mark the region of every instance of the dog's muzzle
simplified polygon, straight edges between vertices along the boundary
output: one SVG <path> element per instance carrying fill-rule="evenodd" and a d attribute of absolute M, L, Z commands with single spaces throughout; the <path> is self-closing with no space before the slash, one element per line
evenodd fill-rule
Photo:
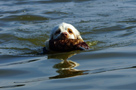
<path fill-rule="evenodd" d="M 63 32 L 62 34 L 61 32 L 61 37 L 59 38 L 63 39 L 67 39 L 68 37 L 68 36 L 67 32 Z"/>

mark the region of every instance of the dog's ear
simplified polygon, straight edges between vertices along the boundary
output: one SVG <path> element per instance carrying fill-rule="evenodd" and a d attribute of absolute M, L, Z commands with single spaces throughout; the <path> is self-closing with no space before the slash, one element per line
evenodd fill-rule
<path fill-rule="evenodd" d="M 53 40 L 53 35 L 51 35 L 50 40 Z"/>
<path fill-rule="evenodd" d="M 49 44 L 49 40 L 48 39 L 45 43 L 46 50 L 50 51 L 48 50 L 50 50 Z"/>
<path fill-rule="evenodd" d="M 53 33 L 51 33 L 50 36 L 50 40 L 53 40 Z"/>

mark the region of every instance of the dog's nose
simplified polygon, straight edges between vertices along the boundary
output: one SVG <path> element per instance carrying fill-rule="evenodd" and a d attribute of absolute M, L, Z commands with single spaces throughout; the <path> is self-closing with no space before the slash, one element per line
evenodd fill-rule
<path fill-rule="evenodd" d="M 63 35 L 61 36 L 67 37 L 68 33 L 67 35 L 67 32 L 64 32 L 60 34 Z"/>

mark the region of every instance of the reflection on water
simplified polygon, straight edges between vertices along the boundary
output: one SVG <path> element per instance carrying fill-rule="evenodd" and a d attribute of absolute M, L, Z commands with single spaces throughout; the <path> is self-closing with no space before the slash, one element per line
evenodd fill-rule
<path fill-rule="evenodd" d="M 59 69 L 55 72 L 59 73 L 59 75 L 51 77 L 48 78 L 53 79 L 65 78 L 77 76 L 82 75 L 89 74 L 84 72 L 88 70 L 78 70 L 73 68 L 79 65 L 79 64 L 75 62 L 69 60 L 65 60 L 63 61 L 62 62 L 55 65 L 54 64 L 54 68 Z"/>
<path fill-rule="evenodd" d="M 56 53 L 47 55 L 48 56 L 48 60 L 46 56 L 46 55 L 44 55 L 37 57 L 31 57 L 29 60 L 28 57 L 22 57 L 24 60 L 21 62 L 11 64 L 1 65 L 1 68 L 4 67 L 6 67 L 6 65 L 14 69 L 2 69 L 0 71 L 1 72 L 0 76 L 5 78 L 9 78 L 13 77 L 16 79 L 7 84 L 0 85 L 0 88 L 8 88 L 29 87 L 29 83 L 30 84 L 33 86 L 30 88 L 35 87 L 35 83 L 41 86 L 43 85 L 44 86 L 47 82 L 49 86 L 50 85 L 60 83 L 59 80 L 64 82 L 63 84 L 68 83 L 68 85 L 71 85 L 72 82 L 68 82 L 67 80 L 76 80 L 72 83 L 83 84 L 86 80 L 89 85 L 91 85 L 88 83 L 99 85 L 96 81 L 102 80 L 103 82 L 103 79 L 107 80 L 111 79 L 111 82 L 115 77 L 115 79 L 119 77 L 125 79 L 127 75 L 129 73 L 125 73 L 126 75 L 124 75 L 125 77 L 121 77 L 123 76 L 122 72 L 129 70 L 132 70 L 136 68 L 135 63 L 132 65 L 133 61 L 134 63 L 135 61 L 135 54 L 127 54 L 122 52 L 124 49 L 123 47 L 123 50 L 119 50 L 120 52 L 121 53 L 115 54 L 112 53 L 119 49 L 114 49 L 112 50 L 113 52 L 105 52 L 104 49 L 101 53 L 100 51 L 96 52 L 92 52 L 92 54 L 89 53 L 91 52 L 84 52 L 76 51 L 61 53 Z M 130 60 L 129 63 L 127 62 L 129 57 L 133 57 L 134 59 L 134 60 Z M 85 70 L 75 69 L 79 67 L 86 68 Z M 83 81 L 82 82 L 75 82 L 79 80 Z M 6 60 L 6 58 L 2 57 L 2 59 Z M 21 76 L 18 81 L 18 76 Z M 83 58 L 78 58 L 80 57 L 77 55 L 79 55 Z M 11 60 L 16 58 L 14 57 L 15 58 L 10 57 L 12 59 Z M 68 78 L 69 79 L 62 79 L 64 78 Z M 123 58 L 121 59 L 117 60 L 119 59 L 117 58 Z M 20 69 L 19 70 L 20 67 L 24 67 Z M 43 72 L 44 72 L 44 74 L 40 73 Z M 83 78 L 82 75 L 85 75 Z M 54 87 L 58 87 L 60 86 L 56 86 Z M 69 78 L 71 77 L 73 77 L 74 78 Z M 84 81 L 81 80 L 85 79 Z M 84 89 L 86 86 L 85 84 Z M 130 65 L 127 64 L 131 63 L 130 64 Z M 54 81 L 55 79 L 56 81 L 56 82 Z M 130 48 L 129 49 L 131 52 Z M 2 75 L 3 72 L 3 77 Z M 106 85 L 108 84 L 103 84 Z M 112 56 L 112 60 L 111 58 Z M 119 72 L 119 76 L 118 74 Z"/>
<path fill-rule="evenodd" d="M 41 81 L 45 81 L 49 79 L 56 79 L 65 78 L 78 76 L 83 75 L 89 74 L 88 71 L 90 70 L 82 70 L 74 69 L 80 65 L 80 64 L 76 62 L 73 60 L 68 60 L 69 58 L 81 52 L 82 51 L 71 51 L 73 52 L 58 53 L 51 54 L 47 55 L 50 62 L 50 59 L 57 59 L 58 62 L 58 60 L 61 62 L 53 64 L 51 67 L 56 70 L 56 72 L 59 74 L 55 76 L 50 75 L 49 77 L 45 76 L 40 77 L 29 80 L 25 80 L 14 82 L 16 84 L 28 83 L 32 83 Z M 24 62 L 18 63 L 15 64 L 27 64 L 25 63 L 29 64 L 30 62 L 34 63 L 32 62 L 38 62 L 36 61 L 43 59 L 44 61 L 45 57 L 44 55 L 43 58 L 39 59 L 41 58 L 37 59 L 32 59 Z M 42 69 L 45 71 L 47 70 Z M 50 73 L 48 72 L 47 72 L 45 73 Z M 14 65 L 13 63 L 12 65 Z"/>
<path fill-rule="evenodd" d="M 49 77 L 49 79 L 56 79 L 63 78 L 72 77 L 82 75 L 88 74 L 85 72 L 88 70 L 81 70 L 73 69 L 81 64 L 78 63 L 67 59 L 73 56 L 74 55 L 75 55 L 81 51 L 71 51 L 73 52 L 62 53 L 53 55 L 53 54 L 48 57 L 50 58 L 59 59 L 63 60 L 61 62 L 54 65 L 53 68 L 57 69 L 57 71 L 56 72 L 60 75 Z"/>
<path fill-rule="evenodd" d="M 59 75 L 51 77 L 48 78 L 53 79 L 64 78 L 71 77 L 81 75 L 83 75 L 88 74 L 84 72 L 88 70 L 81 70 L 73 69 L 76 67 L 80 65 L 80 64 L 77 63 L 73 61 L 67 59 L 69 58 L 76 54 L 77 53 L 67 53 L 69 54 L 65 54 L 64 58 L 63 56 L 57 56 L 57 57 L 62 59 L 62 62 L 59 63 L 54 65 L 53 68 L 59 69 L 55 72 L 59 73 Z"/>

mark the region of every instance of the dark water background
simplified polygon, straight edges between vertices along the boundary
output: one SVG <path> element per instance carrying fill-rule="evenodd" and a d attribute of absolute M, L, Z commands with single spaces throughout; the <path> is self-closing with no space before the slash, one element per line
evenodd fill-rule
<path fill-rule="evenodd" d="M 5 90 L 77 90 L 75 89 L 82 90 L 135 90 L 136 86 L 136 21 L 136 0 L 64 0 L 0 0 L 0 89 Z M 65 22 L 70 23 L 76 27 L 80 31 L 83 38 L 90 46 L 92 50 L 83 52 L 77 51 L 62 53 L 57 53 L 46 55 L 36 55 L 36 53 L 41 52 L 41 49 L 44 45 L 44 43 L 49 37 L 50 30 L 56 25 L 61 22 Z"/>

